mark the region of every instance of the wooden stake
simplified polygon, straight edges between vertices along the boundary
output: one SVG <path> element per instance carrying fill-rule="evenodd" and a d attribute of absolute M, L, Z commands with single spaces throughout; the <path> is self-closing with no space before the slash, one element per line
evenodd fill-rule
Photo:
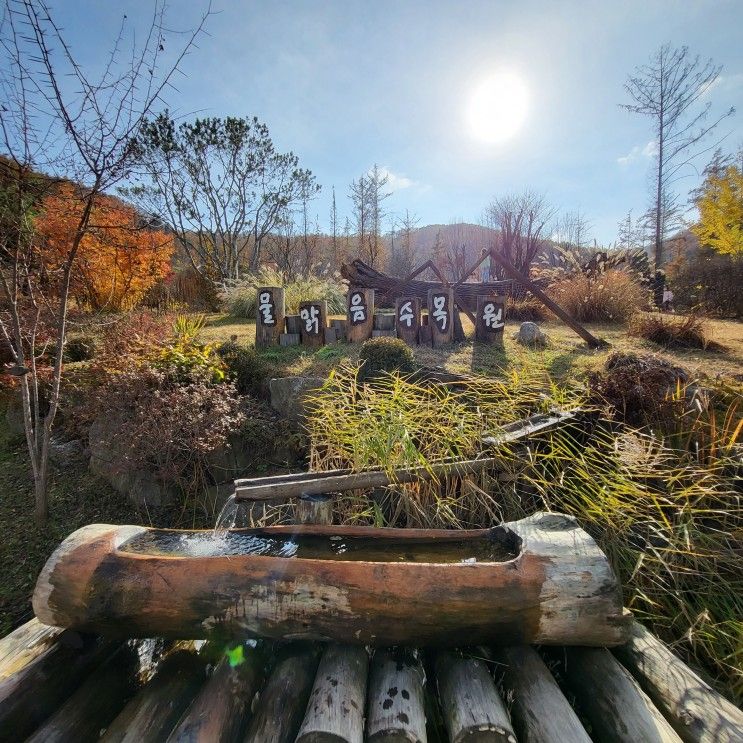
<path fill-rule="evenodd" d="M 476 321 L 476 340 L 490 344 L 502 344 L 505 324 L 506 296 L 478 296 L 477 300 Z"/>
<path fill-rule="evenodd" d="M 352 287 L 347 294 L 347 324 L 346 333 L 348 342 L 359 343 L 372 337 L 375 307 L 375 291 L 371 289 Z"/>
<path fill-rule="evenodd" d="M 454 305 L 453 290 L 449 288 L 429 289 L 428 300 L 429 324 L 432 330 L 432 344 L 434 348 L 448 345 L 453 341 L 454 327 L 453 317 Z"/>
<path fill-rule="evenodd" d="M 303 495 L 298 498 L 295 504 L 295 522 L 298 524 L 319 524 L 330 525 L 333 521 L 333 497 L 327 494 L 312 494 L 310 495 Z"/>
<path fill-rule="evenodd" d="M 421 311 L 420 300 L 416 297 L 401 297 L 396 300 L 396 325 L 397 337 L 405 341 L 408 345 L 413 346 L 417 345 Z"/>
<path fill-rule="evenodd" d="M 506 274 L 520 283 L 539 299 L 553 312 L 579 335 L 592 348 L 607 346 L 606 342 L 595 337 L 540 289 L 537 285 L 515 268 L 506 258 L 495 250 L 491 248 L 490 255 L 493 260 L 500 265 Z"/>
<path fill-rule="evenodd" d="M 256 339 L 256 348 L 279 345 L 280 336 L 284 333 L 285 321 L 285 289 L 280 287 L 259 287 L 257 292 Z"/>
<path fill-rule="evenodd" d="M 496 689 L 491 675 L 483 662 L 473 658 L 464 658 L 452 652 L 442 651 L 436 654 L 435 669 L 439 697 L 450 743 L 517 743 L 507 710 Z"/>
<path fill-rule="evenodd" d="M 326 649 L 320 662 L 306 712 L 296 743 L 362 743 L 363 739 L 368 660 L 368 656 L 364 647 L 331 644 Z"/>
<path fill-rule="evenodd" d="M 425 675 L 420 661 L 412 650 L 399 648 L 393 651 L 381 649 L 376 651 L 373 658 L 369 686 L 366 738 L 367 742 L 386 741 L 393 743 L 419 743 L 426 740 L 426 721 L 424 709 L 424 681 Z"/>
<path fill-rule="evenodd" d="M 314 300 L 300 303 L 301 337 L 301 343 L 309 347 L 318 348 L 323 346 L 325 342 L 325 328 L 327 321 L 327 300 Z"/>

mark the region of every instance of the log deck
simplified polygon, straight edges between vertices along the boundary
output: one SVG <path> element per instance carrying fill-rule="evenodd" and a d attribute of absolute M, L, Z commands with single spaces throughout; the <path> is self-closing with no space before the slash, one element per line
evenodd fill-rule
<path fill-rule="evenodd" d="M 179 643 L 162 658 L 153 673 L 146 677 L 132 660 L 142 654 L 135 641 L 126 646 L 98 644 L 95 662 L 91 662 L 89 645 L 72 643 L 35 619 L 0 641 L 0 742 L 24 740 L 89 741 L 179 741 L 194 743 L 360 743 L 374 740 L 443 743 L 615 741 L 636 743 L 743 742 L 743 713 L 707 685 L 654 637 L 636 624 L 629 645 L 615 649 L 551 649 L 546 662 L 530 647 L 480 648 L 463 654 L 458 651 L 378 649 L 371 654 L 360 646 L 290 642 L 270 647 L 230 646 L 218 661 L 209 642 L 197 653 L 191 643 Z M 705 703 L 694 708 L 693 720 L 677 699 L 680 694 Z M 561 671 L 551 658 L 564 655 Z M 70 676 L 71 664 L 86 673 Z"/>

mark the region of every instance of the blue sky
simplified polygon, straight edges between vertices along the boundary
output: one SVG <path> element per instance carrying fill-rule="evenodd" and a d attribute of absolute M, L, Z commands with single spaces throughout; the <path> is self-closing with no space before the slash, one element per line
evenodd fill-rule
<path fill-rule="evenodd" d="M 477 221 L 493 196 L 528 187 L 542 191 L 559 210 L 581 210 L 593 224 L 593 234 L 602 244 L 615 240 L 617 223 L 631 208 L 636 217 L 647 207 L 651 123 L 620 109 L 627 74 L 667 40 L 724 66 L 721 81 L 709 94 L 716 109 L 734 106 L 740 110 L 719 128 L 727 150 L 743 145 L 743 0 L 707 0 L 620 2 L 543 2 L 378 0 L 326 2 L 308 0 L 262 1 L 214 0 L 207 34 L 184 63 L 178 91 L 169 93 L 168 104 L 176 115 L 256 115 L 267 124 L 279 149 L 295 151 L 324 187 L 313 207 L 323 228 L 328 224 L 331 187 L 335 185 L 340 215 L 349 213 L 348 184 L 375 163 L 389 170 L 394 193 L 387 203 L 391 212 L 413 211 L 423 224 Z M 521 130 L 504 144 L 488 145 L 473 139 L 465 123 L 465 111 L 473 89 L 485 76 L 506 69 L 524 80 L 530 102 Z M 144 18 L 150 5 L 146 0 L 57 0 L 56 11 L 75 50 L 86 64 L 99 64 L 124 12 L 135 21 Z M 187 27 L 205 5 L 195 0 L 171 0 L 171 25 Z M 694 174 L 678 186 L 683 193 L 697 184 Z M 177 37 L 166 38 L 168 49 L 176 47 Z"/>

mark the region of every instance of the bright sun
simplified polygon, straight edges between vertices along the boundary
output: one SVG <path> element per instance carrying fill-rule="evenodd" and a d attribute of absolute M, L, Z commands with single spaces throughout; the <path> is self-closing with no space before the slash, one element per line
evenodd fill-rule
<path fill-rule="evenodd" d="M 528 101 L 527 89 L 522 79 L 512 73 L 502 72 L 493 75 L 482 81 L 472 92 L 467 111 L 467 123 L 472 136 L 481 141 L 493 144 L 505 141 L 513 136 L 521 127 L 526 117 Z"/>

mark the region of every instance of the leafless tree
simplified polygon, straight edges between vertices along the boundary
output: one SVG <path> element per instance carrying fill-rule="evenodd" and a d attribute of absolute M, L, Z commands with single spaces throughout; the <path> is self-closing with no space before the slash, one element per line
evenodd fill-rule
<path fill-rule="evenodd" d="M 392 275 L 404 278 L 410 274 L 416 266 L 418 257 L 415 238 L 415 234 L 420 222 L 420 218 L 406 209 L 404 216 L 400 218 L 397 223 L 399 227 L 396 249 L 391 253 L 389 270 Z"/>
<path fill-rule="evenodd" d="M 486 225 L 497 231 L 494 248 L 503 254 L 508 261 L 528 277 L 531 265 L 541 249 L 546 236 L 547 228 L 554 218 L 554 210 L 547 202 L 543 195 L 528 190 L 518 194 L 511 194 L 497 198 L 487 208 L 485 214 Z M 503 278 L 501 268 L 491 260 L 490 275 Z"/>
<path fill-rule="evenodd" d="M 704 62 L 697 56 L 692 58 L 687 47 L 674 48 L 669 44 L 664 44 L 651 58 L 648 63 L 639 67 L 628 78 L 625 89 L 632 102 L 621 106 L 625 109 L 651 118 L 657 148 L 653 177 L 653 200 L 651 209 L 654 229 L 654 258 L 656 270 L 660 270 L 663 263 L 663 240 L 671 228 L 676 202 L 673 192 L 673 184 L 684 175 L 684 171 L 700 153 L 699 145 L 722 120 L 734 112 L 733 107 L 709 122 L 708 118 L 712 103 L 705 98 L 719 77 L 722 67 L 714 65 L 711 59 Z"/>
<path fill-rule="evenodd" d="M 349 193 L 353 208 L 356 234 L 358 255 L 370 265 L 374 266 L 379 263 L 383 250 L 383 240 L 381 232 L 382 224 L 386 214 L 384 208 L 383 203 L 391 194 L 385 191 L 388 181 L 388 176 L 375 164 L 368 172 L 352 182 Z"/>
<path fill-rule="evenodd" d="M 296 277 L 300 269 L 300 262 L 302 246 L 302 241 L 298 238 L 295 214 L 287 208 L 281 212 L 274 229 L 266 240 L 266 247 L 267 257 L 276 264 L 277 269 L 281 272 L 284 283 L 291 283 Z"/>
<path fill-rule="evenodd" d="M 330 223 L 332 243 L 331 246 L 331 260 L 334 266 L 337 266 L 339 262 L 338 227 L 338 219 L 335 188 L 333 185 L 332 190 L 332 198 L 330 214 Z"/>
<path fill-rule="evenodd" d="M 25 433 L 34 477 L 36 522 L 43 523 L 48 517 L 48 486 L 50 442 L 59 399 L 71 280 L 81 243 L 91 227 L 90 218 L 96 198 L 128 175 L 132 157 L 132 145 L 146 117 L 160 101 L 210 13 L 208 8 L 195 30 L 185 33 L 178 51 L 165 53 L 172 32 L 166 31 L 164 2 L 156 1 L 141 44 L 133 40 L 125 52 L 129 30 L 126 15 L 99 78 L 89 76 L 75 57 L 45 0 L 10 0 L 5 4 L 0 27 L 0 44 L 5 58 L 0 68 L 0 87 L 3 103 L 0 107 L 0 132 L 6 157 L 1 202 L 3 224 L 15 224 L 13 230 L 3 230 L 0 279 L 3 302 L 0 311 L 0 329 L 15 361 L 9 371 L 19 378 Z M 76 206 L 80 216 L 67 248 L 52 261 L 34 237 L 33 217 L 39 206 L 33 194 L 41 172 L 55 181 L 70 180 L 76 187 Z M 43 367 L 51 356 L 51 369 Z"/>
<path fill-rule="evenodd" d="M 590 236 L 591 224 L 587 217 L 578 210 L 566 212 L 557 220 L 553 232 L 553 239 L 562 247 L 570 247 L 583 248 L 587 246 L 590 240 Z"/>

